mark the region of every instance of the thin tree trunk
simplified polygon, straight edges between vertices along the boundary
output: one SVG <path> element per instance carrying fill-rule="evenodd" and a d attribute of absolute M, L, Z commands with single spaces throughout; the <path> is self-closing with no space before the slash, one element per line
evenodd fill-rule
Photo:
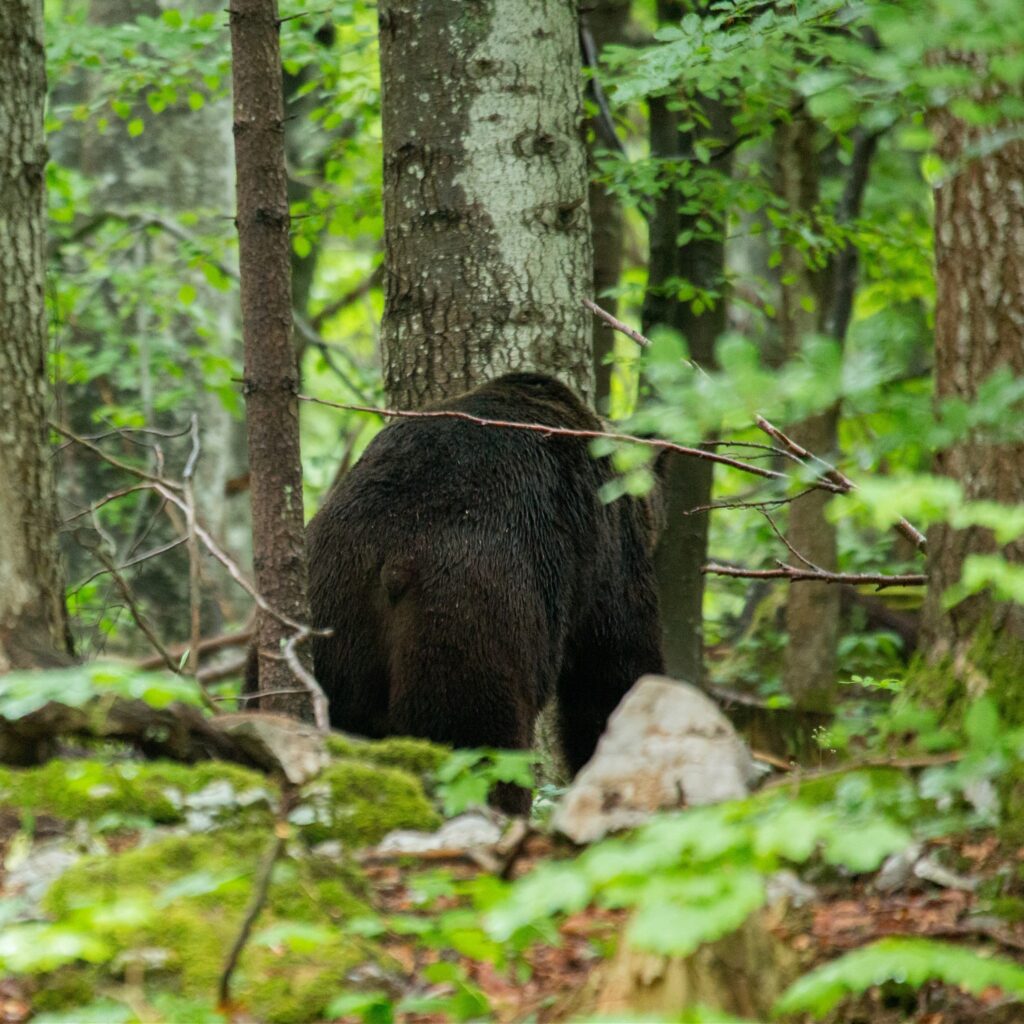
<path fill-rule="evenodd" d="M 44 169 L 47 157 L 42 126 L 46 91 L 42 0 L 10 0 L 0 21 L 0 479 L 4 484 L 0 497 L 0 671 L 66 662 L 69 650 L 62 575 L 58 552 L 55 496 L 48 439 L 47 323 L 44 300 L 44 262 L 45 218 Z"/>
<path fill-rule="evenodd" d="M 666 669 L 671 676 L 699 685 L 703 678 L 703 608 L 704 578 L 700 570 L 707 559 L 709 516 L 704 512 L 689 515 L 691 509 L 710 503 L 713 484 L 712 464 L 704 459 L 672 458 L 663 483 L 667 522 L 655 552 Z M 643 317 L 645 332 L 660 324 L 674 328 L 686 339 L 690 356 L 700 365 L 712 365 L 715 340 L 725 331 L 727 311 L 724 295 L 713 305 L 696 314 L 689 302 L 682 302 L 666 291 L 667 281 L 683 278 L 698 288 L 723 292 L 725 257 L 723 238 L 696 238 L 681 247 L 677 240 L 682 232 L 695 230 L 697 216 L 680 212 L 681 195 L 670 187 L 659 197 L 649 224 L 650 261 Z M 674 157 L 691 148 L 694 136 L 679 133 L 679 116 L 670 106 L 670 96 L 650 100 L 650 136 L 652 157 Z M 705 112 L 712 123 L 708 133 L 718 139 L 727 138 L 730 131 L 729 119 L 720 104 L 705 102 Z M 678 21 L 684 12 L 681 3 L 660 1 L 659 22 Z M 717 166 L 726 174 L 729 167 L 728 158 Z"/>
<path fill-rule="evenodd" d="M 234 121 L 243 334 L 245 347 L 245 385 L 253 525 L 254 564 L 257 588 L 276 610 L 300 622 L 309 622 L 297 397 L 297 373 L 292 342 L 289 217 L 284 152 L 284 132 L 279 30 L 275 0 L 233 0 L 230 17 L 233 69 Z M 280 658 L 281 645 L 289 631 L 273 617 L 261 613 L 257 627 L 260 690 L 295 689 L 292 671 Z M 265 698 L 265 706 L 308 717 L 312 708 L 304 694 L 289 694 Z M 301 653 L 307 666 L 310 662 L 308 644 Z"/>
<path fill-rule="evenodd" d="M 391 404 L 413 408 L 462 391 L 484 379 L 517 368 L 554 373 L 592 403 L 594 396 L 590 315 L 581 304 L 591 287 L 592 268 L 585 151 L 581 135 L 581 65 L 575 4 L 567 0 L 485 0 L 469 5 L 442 0 L 382 0 L 380 7 L 387 285 L 382 331 L 385 385 Z"/>
<path fill-rule="evenodd" d="M 839 621 L 839 588 L 810 582 L 790 587 L 786 600 L 785 621 L 788 640 L 783 659 L 783 688 L 799 708 L 811 711 L 830 708 L 835 684 Z M 824 273 L 809 268 L 804 253 L 793 242 L 782 246 L 779 328 L 783 348 L 788 359 L 797 356 L 804 338 L 821 330 L 827 285 Z M 816 124 L 808 118 L 798 115 L 792 122 L 779 124 L 775 136 L 779 182 L 778 190 L 792 216 L 812 217 L 819 198 L 819 156 L 815 150 Z M 838 559 L 835 527 L 823 515 L 828 496 L 817 490 L 790 505 L 786 540 L 805 558 L 824 569 L 835 571 Z M 826 459 L 836 446 L 838 409 L 831 409 L 787 428 L 794 440 Z"/>
<path fill-rule="evenodd" d="M 828 711 L 834 703 L 837 669 L 841 592 L 837 587 L 811 582 L 789 587 L 785 618 L 788 639 L 783 662 L 783 687 L 798 708 L 811 711 Z M 795 356 L 807 334 L 825 333 L 842 345 L 850 322 L 857 279 L 857 249 L 849 244 L 830 256 L 822 270 L 811 269 L 798 245 L 786 244 L 782 251 L 779 325 L 780 337 L 787 357 Z M 775 135 L 780 192 L 792 214 L 809 218 L 818 204 L 821 155 L 815 149 L 816 126 L 810 118 L 798 115 L 792 122 L 780 125 Z M 790 505 L 786 539 L 809 562 L 833 572 L 838 566 L 836 528 L 824 515 L 829 495 L 816 490 Z M 846 225 L 859 215 L 878 136 L 860 130 L 855 133 L 850 165 L 836 214 L 837 223 Z M 809 450 L 824 458 L 833 457 L 838 445 L 839 408 L 833 407 L 788 428 L 792 437 Z"/>
<path fill-rule="evenodd" d="M 937 298 L 935 333 L 935 398 L 975 402 L 980 385 L 997 369 L 1007 369 L 1018 377 L 1024 375 L 1024 141 L 1011 141 L 982 156 L 969 152 L 980 142 L 981 130 L 972 129 L 945 110 L 933 122 L 939 153 L 952 172 L 935 191 L 935 247 Z M 973 662 L 981 653 L 971 650 L 975 643 L 997 641 L 992 653 L 1018 678 L 1024 652 L 1024 607 L 997 601 L 986 591 L 947 609 L 943 607 L 943 594 L 961 577 L 965 559 L 974 554 L 1000 553 L 1012 563 L 1024 563 L 1024 545 L 1020 541 L 1000 550 L 988 529 L 955 530 L 942 524 L 928 531 L 929 583 L 924 612 L 923 648 L 932 660 L 969 655 Z M 1012 505 L 1024 504 L 1024 445 L 982 443 L 967 437 L 936 456 L 935 470 L 960 482 L 968 500 L 990 500 Z M 991 663 L 983 668 L 989 673 L 998 667 Z"/>

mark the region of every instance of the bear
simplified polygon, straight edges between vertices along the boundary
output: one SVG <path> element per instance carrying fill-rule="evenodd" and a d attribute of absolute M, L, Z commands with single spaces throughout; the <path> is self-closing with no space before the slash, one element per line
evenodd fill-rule
<path fill-rule="evenodd" d="M 332 727 L 372 738 L 406 734 L 458 747 L 530 748 L 537 714 L 554 694 L 558 699 L 557 735 L 573 775 L 589 760 L 611 712 L 641 674 L 663 672 L 658 603 L 652 556 L 657 526 L 657 500 L 624 496 L 605 504 L 599 492 L 614 474 L 608 458 L 592 458 L 587 438 L 483 425 L 450 416 L 394 420 L 373 439 L 355 466 L 333 488 L 308 526 L 309 594 L 313 626 L 332 632 L 312 638 L 314 671 L 328 699 Z M 519 372 L 504 375 L 424 411 L 452 411 L 486 419 L 590 431 L 603 429 L 599 420 L 567 386 L 544 374 Z M 490 799 L 510 813 L 529 812 L 529 794 L 518 787 L 501 785 Z"/>

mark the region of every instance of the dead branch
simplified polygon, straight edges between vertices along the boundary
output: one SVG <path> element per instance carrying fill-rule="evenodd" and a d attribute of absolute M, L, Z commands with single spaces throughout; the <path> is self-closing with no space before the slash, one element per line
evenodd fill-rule
<path fill-rule="evenodd" d="M 489 419 L 458 411 L 445 410 L 411 411 L 339 403 L 300 394 L 299 399 L 334 408 L 372 414 L 387 418 L 447 418 L 458 419 L 486 427 L 518 429 L 540 433 L 549 436 L 560 436 L 595 439 L 607 439 L 642 445 L 691 457 L 700 458 L 768 479 L 788 481 L 789 477 L 784 473 L 756 466 L 702 449 L 689 447 L 663 440 L 607 431 L 571 429 L 539 424 Z M 820 479 L 812 486 L 840 494 L 840 489 L 830 481 Z"/>
<path fill-rule="evenodd" d="M 197 646 L 200 653 L 205 654 L 232 647 L 243 646 L 249 643 L 252 637 L 252 626 L 237 632 L 200 640 Z M 144 670 L 159 667 L 161 660 L 158 656 L 151 656 L 135 662 L 138 668 Z M 169 646 L 168 651 L 173 658 L 179 658 L 187 652 L 189 646 L 188 642 Z"/>
<path fill-rule="evenodd" d="M 290 637 L 283 646 L 282 652 L 285 660 L 295 676 L 303 685 L 309 696 L 313 709 L 315 726 L 324 734 L 330 730 L 328 711 L 328 701 L 324 692 L 315 678 L 301 663 L 295 649 L 298 643 L 305 641 L 311 636 L 311 631 L 306 629 Z"/>
<path fill-rule="evenodd" d="M 48 425 L 69 440 L 79 444 L 116 468 L 140 479 L 174 490 L 181 491 L 183 485 L 179 482 L 157 476 L 123 462 L 115 457 L 110 455 L 85 438 L 75 434 L 51 419 Z"/>
<path fill-rule="evenodd" d="M 822 475 L 838 487 L 842 493 L 849 493 L 857 489 L 855 484 L 838 469 L 819 457 L 810 452 L 761 416 L 757 416 L 755 420 L 759 428 L 800 458 L 812 461 L 822 468 Z M 926 549 L 926 537 L 905 519 L 901 518 L 895 525 L 895 529 L 923 553 Z"/>
<path fill-rule="evenodd" d="M 200 443 L 197 414 L 192 413 L 190 427 L 192 446 L 182 477 L 184 487 L 187 549 L 189 562 L 190 634 L 188 660 L 188 673 L 198 680 L 199 662 L 198 646 L 201 639 L 201 599 L 200 554 L 196 531 L 196 510 L 194 486 L 194 474 L 200 452 Z"/>
<path fill-rule="evenodd" d="M 794 441 L 762 416 L 755 416 L 755 424 L 765 433 L 801 461 L 812 462 L 822 468 L 822 476 L 832 484 L 834 489 L 841 493 L 849 493 L 856 490 L 856 485 L 838 469 Z M 588 309 L 603 319 L 613 327 L 643 346 L 651 344 L 649 339 L 602 309 L 590 300 L 584 298 L 583 303 Z M 926 537 L 905 519 L 901 518 L 895 525 L 895 529 L 923 553 L 926 549 Z M 820 480 L 814 485 L 820 488 Z"/>
<path fill-rule="evenodd" d="M 925 586 L 928 581 L 928 576 L 921 574 L 887 575 L 881 574 L 828 572 L 824 570 L 805 570 L 782 563 L 776 569 L 749 569 L 726 566 L 718 563 L 708 563 L 701 568 L 702 573 L 749 579 L 784 579 L 791 582 L 812 581 L 834 584 L 873 585 L 879 590 L 894 586 Z"/>
<path fill-rule="evenodd" d="M 218 1002 L 221 1007 L 229 1006 L 231 979 L 241 954 L 244 949 L 254 924 L 266 902 L 274 866 L 284 852 L 291 830 L 287 818 L 291 802 L 288 798 L 287 793 L 283 793 L 281 806 L 274 827 L 274 837 L 265 853 L 255 878 L 253 892 L 238 934 L 225 962 L 218 988 Z"/>

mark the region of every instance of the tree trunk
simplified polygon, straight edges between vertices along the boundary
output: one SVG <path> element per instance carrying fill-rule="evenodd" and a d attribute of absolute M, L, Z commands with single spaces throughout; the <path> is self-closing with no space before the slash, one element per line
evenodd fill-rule
<path fill-rule="evenodd" d="M 708 513 L 688 514 L 692 509 L 710 503 L 713 483 L 712 463 L 706 460 L 676 457 L 669 462 L 664 482 L 666 525 L 655 552 L 666 670 L 669 675 L 700 686 L 703 678 L 703 608 L 704 578 L 700 570 L 707 559 L 709 518 Z M 727 310 L 724 296 L 697 314 L 689 302 L 678 301 L 665 287 L 670 280 L 683 278 L 700 289 L 723 290 L 725 261 L 723 237 L 695 238 L 682 247 L 676 242 L 682 232 L 696 229 L 697 215 L 680 213 L 681 195 L 668 187 L 657 200 L 649 225 L 650 261 L 643 317 L 645 333 L 660 324 L 674 328 L 686 338 L 690 357 L 702 366 L 712 365 L 715 340 L 725 331 Z M 695 136 L 679 133 L 679 116 L 670 106 L 670 96 L 650 100 L 650 140 L 652 157 L 669 158 L 690 150 Z M 704 106 L 712 127 L 706 133 L 718 139 L 727 138 L 731 129 L 726 112 L 719 104 L 705 101 Z M 660 1 L 658 8 L 660 22 L 678 21 L 684 12 L 680 3 Z M 728 159 L 716 165 L 727 174 Z"/>
<path fill-rule="evenodd" d="M 787 642 L 783 663 L 783 687 L 799 709 L 824 710 L 831 706 L 836 679 L 840 592 L 837 587 L 822 583 L 804 582 L 789 587 L 785 615 Z M 782 252 L 779 321 L 780 336 L 787 359 L 797 356 L 804 338 L 821 330 L 827 291 L 825 275 L 808 267 L 804 253 L 793 243 L 783 243 Z M 792 217 L 811 217 L 819 199 L 819 156 L 815 149 L 816 124 L 808 118 L 798 115 L 792 122 L 780 124 L 776 131 L 778 190 Z M 805 558 L 829 572 L 837 570 L 836 527 L 823 516 L 828 494 L 816 490 L 790 505 L 786 540 Z M 793 439 L 822 458 L 829 458 L 835 448 L 838 410 L 832 409 L 787 428 Z"/>
<path fill-rule="evenodd" d="M 275 0 L 234 0 L 230 12 L 237 198 L 246 400 L 256 588 L 277 611 L 299 622 L 309 622 L 295 357 L 292 345 L 289 214 L 284 152 L 284 130 L 279 32 Z M 261 612 L 257 627 L 260 691 L 295 689 L 293 673 L 280 657 L 281 645 L 291 632 L 274 617 Z M 263 706 L 309 717 L 311 706 L 305 694 L 281 694 L 266 698 Z M 307 666 L 311 662 L 308 644 L 300 653 Z"/>
<path fill-rule="evenodd" d="M 555 374 L 590 403 L 594 397 L 590 315 L 581 304 L 591 289 L 592 268 L 585 151 L 581 135 L 581 66 L 575 4 L 567 0 L 485 0 L 470 5 L 441 0 L 384 0 L 380 3 L 385 234 L 387 278 L 382 337 L 385 385 L 391 404 L 411 408 L 461 392 L 480 381 L 513 369 L 533 369 Z"/>
<path fill-rule="evenodd" d="M 42 126 L 46 92 L 42 0 L 10 0 L 0 24 L 0 480 L 4 481 L 0 504 L 0 671 L 65 663 L 69 652 L 62 574 L 58 555 L 55 495 L 48 440 L 47 322 L 44 301 L 44 262 L 45 216 L 44 171 L 47 157 Z"/>
<path fill-rule="evenodd" d="M 933 119 L 938 151 L 951 173 L 935 191 L 935 245 L 937 300 L 935 331 L 935 398 L 975 401 L 980 385 L 998 368 L 1008 369 L 1018 378 L 1024 371 L 1024 141 L 1009 141 L 987 154 L 980 129 L 971 129 L 947 110 Z M 923 646 L 932 661 L 978 655 L 970 649 L 980 640 L 997 642 L 990 655 L 1017 676 L 1024 653 L 1024 607 L 996 601 L 987 593 L 978 594 L 947 610 L 941 605 L 944 591 L 959 580 L 967 556 L 999 552 L 1012 563 L 1024 563 L 1024 544 L 1019 541 L 1000 551 L 989 531 L 976 528 L 958 531 L 942 524 L 928 531 L 929 584 L 925 606 Z M 968 500 L 990 500 L 1012 505 L 1024 504 L 1024 445 L 981 443 L 968 437 L 936 456 L 935 470 L 960 482 Z M 997 664 L 982 665 L 984 672 L 998 672 Z"/>
<path fill-rule="evenodd" d="M 596 302 L 613 315 L 617 312 L 618 301 L 616 297 L 602 294 L 618 285 L 621 272 L 624 231 L 622 207 L 618 197 L 598 182 L 592 181 L 589 187 L 589 203 L 593 252 L 593 295 Z M 584 56 L 596 58 L 607 44 L 624 42 L 631 13 L 631 0 L 600 0 L 590 6 L 581 21 L 581 31 L 588 35 L 592 53 Z M 593 324 L 593 340 L 596 408 L 603 414 L 608 413 L 613 367 L 610 359 L 615 347 L 616 331 L 603 320 L 596 319 Z M 588 124 L 591 164 L 597 154 L 615 147 L 614 126 L 601 110 Z M 597 84 L 597 67 L 592 64 L 591 72 Z M 591 98 L 596 100 L 596 89 Z"/>
<path fill-rule="evenodd" d="M 790 586 L 786 604 L 787 643 L 783 665 L 783 686 L 797 708 L 806 711 L 829 711 L 834 703 L 840 626 L 841 589 L 824 583 L 802 582 Z M 795 356 L 807 334 L 826 333 L 841 345 L 844 341 L 852 314 L 858 267 L 857 250 L 851 243 L 830 254 L 823 269 L 812 269 L 797 245 L 784 243 L 782 251 L 779 326 L 780 339 L 787 357 Z M 815 150 L 816 123 L 800 115 L 791 122 L 780 125 L 775 134 L 780 193 L 792 215 L 810 218 L 818 205 L 822 155 Z M 787 542 L 808 561 L 832 572 L 838 567 L 836 528 L 826 517 L 827 492 L 814 491 L 789 505 Z M 858 129 L 835 218 L 843 226 L 859 216 L 878 136 Z M 838 443 L 839 410 L 837 405 L 788 428 L 791 437 L 810 451 L 825 459 L 834 458 Z"/>

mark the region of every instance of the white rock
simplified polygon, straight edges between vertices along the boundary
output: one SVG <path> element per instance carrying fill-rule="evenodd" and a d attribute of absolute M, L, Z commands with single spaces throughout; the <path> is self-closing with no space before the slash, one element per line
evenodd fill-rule
<path fill-rule="evenodd" d="M 659 810 L 708 804 L 746 796 L 755 774 L 749 751 L 715 703 L 696 687 L 660 676 L 642 676 L 615 710 L 590 762 L 579 773 L 554 814 L 552 826 L 579 844 L 596 841 L 609 833 L 639 825 Z"/>
<path fill-rule="evenodd" d="M 429 833 L 411 830 L 394 830 L 384 837 L 376 848 L 378 853 L 424 853 L 441 850 L 453 850 L 457 851 L 492 846 L 501 839 L 502 829 L 498 824 L 483 814 L 470 812 L 458 816 L 446 822 L 437 832 Z"/>

